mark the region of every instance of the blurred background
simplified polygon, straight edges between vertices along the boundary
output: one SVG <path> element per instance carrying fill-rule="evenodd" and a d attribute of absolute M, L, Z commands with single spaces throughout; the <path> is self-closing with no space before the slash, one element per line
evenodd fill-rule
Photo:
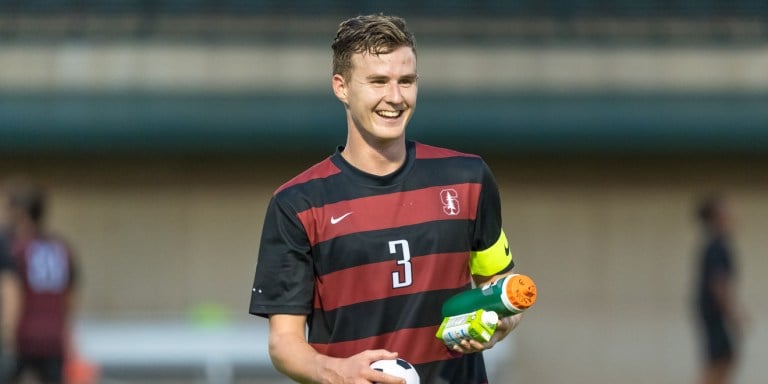
<path fill-rule="evenodd" d="M 531 275 L 539 285 L 540 299 L 510 341 L 493 349 L 489 364 L 497 383 L 694 383 L 699 366 L 692 312 L 696 254 L 700 241 L 694 217 L 695 202 L 706 193 L 720 190 L 733 200 L 738 220 L 736 243 L 741 266 L 740 292 L 751 318 L 739 375 L 740 383 L 762 383 L 768 378 L 768 320 L 765 242 L 768 205 L 768 3 L 756 0 L 423 1 L 131 0 L 0 0 L 0 178 L 24 175 L 48 186 L 51 198 L 50 228 L 70 239 L 78 252 L 82 273 L 77 333 L 81 354 L 102 366 L 103 382 L 285 383 L 273 372 L 266 353 L 266 321 L 246 314 L 263 217 L 271 192 L 294 175 L 333 152 L 346 136 L 343 108 L 330 91 L 331 40 L 341 19 L 381 11 L 406 17 L 419 42 L 420 104 L 408 130 L 412 139 L 483 155 L 494 171 L 502 193 L 504 223 L 519 272 Z"/>

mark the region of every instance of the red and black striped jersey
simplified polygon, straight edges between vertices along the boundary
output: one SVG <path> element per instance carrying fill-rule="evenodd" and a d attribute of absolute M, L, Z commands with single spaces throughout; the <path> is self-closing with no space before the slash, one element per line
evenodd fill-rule
<path fill-rule="evenodd" d="M 74 291 L 77 281 L 77 271 L 71 247 L 63 240 L 54 236 L 41 235 L 31 238 L 14 240 L 12 251 L 22 291 L 23 302 L 16 332 L 16 351 L 20 356 L 41 358 L 62 357 L 66 352 L 68 332 L 67 326 L 70 320 L 71 302 L 70 294 Z"/>
<path fill-rule="evenodd" d="M 481 252 L 492 247 L 503 236 L 498 189 L 490 170 L 480 157 L 408 141 L 406 161 L 396 172 L 385 176 L 370 175 L 353 167 L 340 155 L 343 148 L 279 188 L 271 199 L 264 224 L 249 313 L 262 316 L 273 314 L 302 314 L 308 317 L 308 341 L 318 352 L 335 357 L 347 357 L 368 349 L 389 349 L 414 364 L 424 383 L 487 383 L 481 354 L 460 355 L 448 349 L 435 335 L 441 320 L 441 304 L 452 295 L 471 288 L 471 274 L 495 275 L 513 268 L 511 257 L 500 257 Z M 496 259 L 470 266 L 470 259 L 477 256 Z M 481 274 L 474 265 L 483 265 Z"/>

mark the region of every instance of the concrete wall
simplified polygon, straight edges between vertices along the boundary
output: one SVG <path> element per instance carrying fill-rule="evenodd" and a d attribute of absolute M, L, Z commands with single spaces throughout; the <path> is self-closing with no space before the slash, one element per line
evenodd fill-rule
<path fill-rule="evenodd" d="M 519 330 L 516 360 L 512 372 L 516 382 L 547 383 L 694 383 L 698 348 L 692 326 L 690 292 L 694 277 L 694 254 L 699 238 L 692 220 L 692 208 L 698 196 L 712 190 L 726 190 L 735 200 L 740 226 L 737 241 L 742 267 L 742 294 L 753 321 L 747 339 L 742 383 L 763 383 L 768 376 L 763 363 L 767 356 L 766 308 L 761 294 L 768 288 L 762 276 L 768 265 L 764 256 L 764 228 L 768 215 L 768 201 L 765 196 L 766 182 L 760 175 L 766 165 L 746 161 L 692 160 L 683 158 L 657 161 L 524 162 L 499 171 L 497 176 L 502 180 L 506 224 L 517 256 L 519 270 L 535 277 L 540 289 L 539 301 Z"/>
<path fill-rule="evenodd" d="M 691 212 L 696 196 L 711 190 L 726 190 L 736 202 L 740 227 L 737 242 L 742 264 L 742 291 L 753 320 L 748 340 L 743 383 L 763 382 L 767 376 L 763 362 L 768 356 L 768 308 L 761 304 L 768 285 L 762 276 L 768 265 L 764 252 L 768 207 L 766 159 L 672 158 L 658 159 L 624 158 L 590 159 L 488 158 L 502 190 L 505 225 L 520 272 L 532 275 L 539 285 L 540 302 L 531 310 L 512 343 L 498 348 L 515 352 L 501 358 L 514 360 L 505 367 L 507 382 L 556 383 L 677 383 L 693 381 L 696 364 L 694 337 L 689 316 L 693 258 L 698 239 Z M 51 228 L 70 238 L 79 251 L 83 269 L 82 316 L 94 319 L 113 318 L 151 319 L 183 316 L 202 303 L 215 303 L 230 312 L 233 320 L 258 321 L 245 315 L 264 211 L 270 194 L 280 184 L 321 157 L 302 159 L 122 158 L 5 158 L 0 161 L 0 177 L 24 173 L 48 185 L 52 194 Z"/>

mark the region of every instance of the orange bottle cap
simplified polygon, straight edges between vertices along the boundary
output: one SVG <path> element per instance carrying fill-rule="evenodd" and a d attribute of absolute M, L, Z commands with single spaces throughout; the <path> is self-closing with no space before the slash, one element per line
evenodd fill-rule
<path fill-rule="evenodd" d="M 510 281 L 506 285 L 506 294 L 511 304 L 519 309 L 527 309 L 535 303 L 537 295 L 536 285 L 531 278 L 525 275 L 515 275 L 509 277 Z"/>

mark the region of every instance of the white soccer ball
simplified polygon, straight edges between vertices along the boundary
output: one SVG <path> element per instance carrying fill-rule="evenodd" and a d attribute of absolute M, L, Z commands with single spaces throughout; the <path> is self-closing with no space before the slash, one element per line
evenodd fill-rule
<path fill-rule="evenodd" d="M 381 360 L 375 361 L 370 365 L 372 369 L 378 370 L 386 374 L 406 379 L 406 384 L 420 384 L 420 379 L 416 370 L 410 363 L 402 359 L 398 358 L 399 359 Z"/>

